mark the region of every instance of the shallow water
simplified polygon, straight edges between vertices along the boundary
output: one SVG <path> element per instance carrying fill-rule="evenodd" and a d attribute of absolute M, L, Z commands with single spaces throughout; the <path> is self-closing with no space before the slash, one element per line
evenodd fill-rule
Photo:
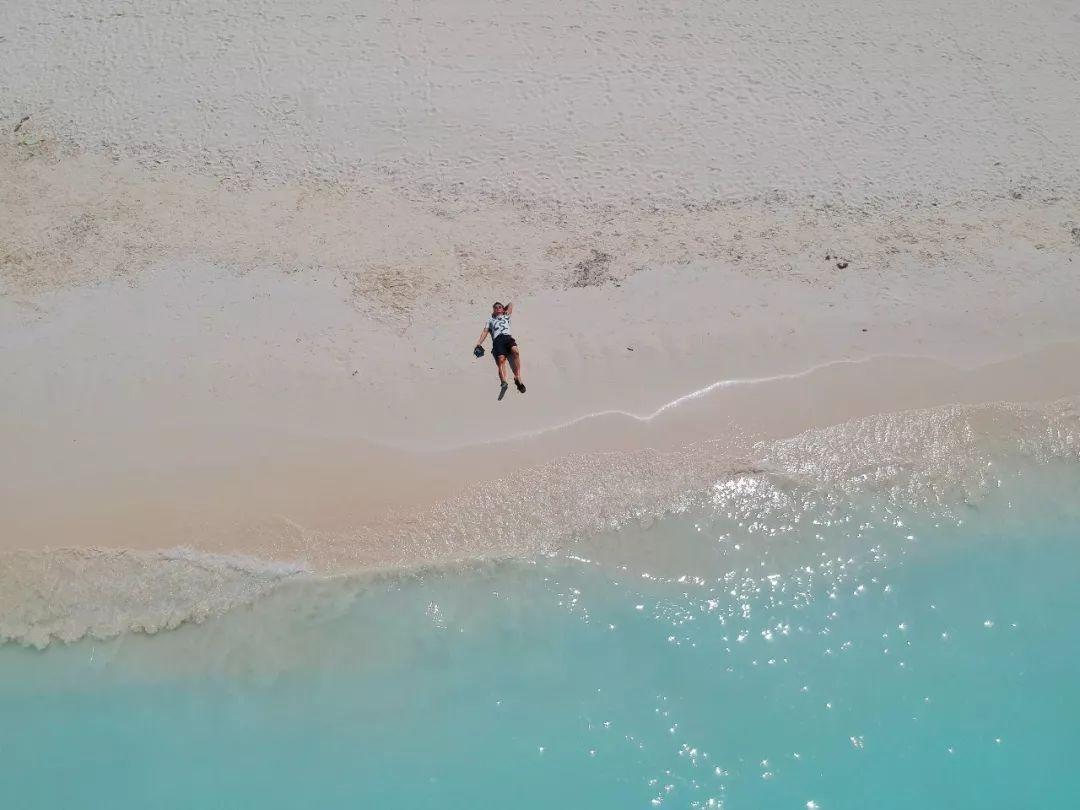
<path fill-rule="evenodd" d="M 1080 776 L 1071 763 L 1080 746 L 1079 658 L 1080 474 L 1074 459 L 1014 460 L 997 465 L 985 488 L 952 499 L 899 497 L 895 489 L 809 488 L 755 472 L 721 478 L 706 495 L 662 517 L 578 540 L 568 551 L 521 560 L 374 579 L 290 582 L 252 605 L 177 631 L 31 649 L 0 646 L 0 769 L 6 806 L 23 808 L 562 807 L 1068 807 L 1080 796 Z"/>

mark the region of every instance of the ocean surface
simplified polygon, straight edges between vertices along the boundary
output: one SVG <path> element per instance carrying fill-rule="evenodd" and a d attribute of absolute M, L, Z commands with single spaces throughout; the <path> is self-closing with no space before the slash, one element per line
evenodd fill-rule
<path fill-rule="evenodd" d="M 967 418 L 949 423 L 968 437 L 940 453 L 867 460 L 832 433 L 771 448 L 763 465 L 727 472 L 661 511 L 568 538 L 561 546 L 487 562 L 334 578 L 297 577 L 219 615 L 157 634 L 127 633 L 36 648 L 13 641 L 0 647 L 0 804 L 13 808 L 606 808 L 1070 808 L 1080 803 L 1080 587 L 1080 444 L 1060 420 L 1025 420 L 1027 433 L 995 438 Z M 822 436 L 847 453 L 836 475 L 811 474 L 829 454 Z"/>

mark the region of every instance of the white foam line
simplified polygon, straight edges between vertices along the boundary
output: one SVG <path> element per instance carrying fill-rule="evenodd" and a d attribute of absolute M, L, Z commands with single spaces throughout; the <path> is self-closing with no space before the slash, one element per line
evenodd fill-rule
<path fill-rule="evenodd" d="M 615 409 L 593 412 L 579 416 L 565 422 L 493 439 L 481 440 L 444 448 L 444 451 L 480 445 L 496 444 L 535 437 L 574 426 L 585 421 L 606 416 L 622 416 L 644 423 L 650 422 L 665 412 L 720 389 L 739 387 L 746 387 L 804 378 L 820 371 L 836 366 L 859 365 L 882 359 L 921 360 L 941 360 L 930 356 L 898 354 L 876 354 L 857 359 L 842 359 L 823 362 L 798 371 L 758 377 L 736 378 L 719 380 L 665 403 L 650 413 L 641 414 Z"/>

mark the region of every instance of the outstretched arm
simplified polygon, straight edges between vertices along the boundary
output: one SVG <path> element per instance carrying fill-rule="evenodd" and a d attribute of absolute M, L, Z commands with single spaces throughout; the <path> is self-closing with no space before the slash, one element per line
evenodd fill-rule
<path fill-rule="evenodd" d="M 489 333 L 489 328 L 486 324 L 481 334 L 477 341 L 476 346 L 481 346 Z"/>

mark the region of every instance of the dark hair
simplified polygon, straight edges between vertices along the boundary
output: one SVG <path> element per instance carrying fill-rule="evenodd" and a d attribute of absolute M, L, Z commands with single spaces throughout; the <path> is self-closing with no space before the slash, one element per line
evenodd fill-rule
<path fill-rule="evenodd" d="M 495 301 L 492 306 L 494 307 L 503 306 L 501 302 Z"/>

